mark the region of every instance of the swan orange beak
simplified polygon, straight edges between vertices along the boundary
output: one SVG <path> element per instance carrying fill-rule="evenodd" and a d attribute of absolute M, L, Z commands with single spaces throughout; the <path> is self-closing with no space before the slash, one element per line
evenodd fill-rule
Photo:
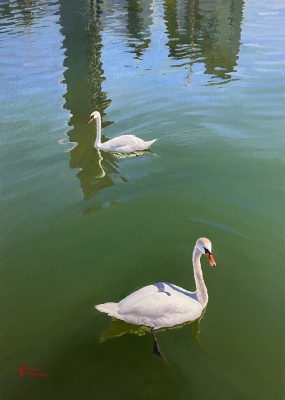
<path fill-rule="evenodd" d="M 94 119 L 93 117 L 89 119 L 91 120 L 88 121 L 88 124 L 92 122 Z"/>
<path fill-rule="evenodd" d="M 216 267 L 216 263 L 211 253 L 207 252 L 205 254 L 208 259 L 210 264 L 212 267 Z"/>

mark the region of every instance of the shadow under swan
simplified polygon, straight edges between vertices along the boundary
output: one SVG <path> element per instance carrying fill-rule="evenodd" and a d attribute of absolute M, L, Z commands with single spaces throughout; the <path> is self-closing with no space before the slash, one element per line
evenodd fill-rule
<path fill-rule="evenodd" d="M 110 325 L 108 327 L 101 335 L 99 342 L 103 343 L 108 340 L 120 337 L 126 334 L 134 334 L 138 336 L 143 336 L 147 334 L 151 333 L 151 328 L 147 326 L 130 324 L 122 320 L 117 319 L 112 317 Z M 168 330 L 180 329 L 187 325 L 191 324 L 192 328 L 191 339 L 198 347 L 201 347 L 201 342 L 199 336 L 201 329 L 201 323 L 204 317 L 206 311 L 206 307 L 202 313 L 200 317 L 194 321 L 189 321 L 182 324 L 176 325 L 172 327 L 165 328 L 161 328 L 156 331 L 161 332 Z M 156 347 L 154 345 L 153 353 L 159 355 L 156 351 Z"/>

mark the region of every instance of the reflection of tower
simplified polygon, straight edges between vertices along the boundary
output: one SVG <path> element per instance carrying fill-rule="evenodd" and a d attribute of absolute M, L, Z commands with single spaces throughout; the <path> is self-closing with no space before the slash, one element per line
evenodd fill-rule
<path fill-rule="evenodd" d="M 164 5 L 164 12 L 166 24 L 168 39 L 167 45 L 169 48 L 169 54 L 171 58 L 178 59 L 183 59 L 187 58 L 192 57 L 193 50 L 191 45 L 191 41 L 193 34 L 193 29 L 195 26 L 196 13 L 193 14 L 193 0 L 188 2 L 187 0 L 165 0 Z"/>
<path fill-rule="evenodd" d="M 234 2 L 230 0 L 165 0 L 164 5 L 164 11 L 168 38 L 169 56 L 174 59 L 183 61 L 189 59 L 190 70 L 193 63 L 203 61 L 206 69 L 204 73 L 212 75 L 212 78 L 230 79 L 238 57 L 243 5 L 243 0 L 238 0 Z"/>
<path fill-rule="evenodd" d="M 240 44 L 241 25 L 242 19 L 243 0 L 238 0 L 234 1 L 228 0 L 213 0 L 210 2 L 203 0 L 199 0 L 199 13 L 202 18 L 203 22 L 201 26 L 202 39 L 201 44 L 201 50 L 205 57 L 205 61 L 206 73 L 224 79 L 230 79 L 237 61 Z"/>
<path fill-rule="evenodd" d="M 150 43 L 149 32 L 149 26 L 151 23 L 151 13 L 150 4 L 149 0 L 141 1 L 143 0 L 126 0 L 127 20 L 127 25 L 126 25 L 130 39 L 129 40 L 128 45 L 132 50 L 131 52 L 136 54 L 136 58 L 140 58 L 142 55 L 144 50 L 148 48 Z"/>
<path fill-rule="evenodd" d="M 106 93 L 102 91 L 102 83 L 105 79 L 103 75 L 104 71 L 103 71 L 101 59 L 102 41 L 100 34 L 101 28 L 99 21 L 100 20 L 101 12 L 99 2 L 98 3 L 92 0 L 90 2 L 90 16 L 88 26 L 88 43 L 87 54 L 89 55 L 90 61 L 87 79 L 89 85 L 92 93 L 91 108 L 100 111 L 101 115 L 104 116 L 104 110 L 110 105 L 111 101 L 107 99 Z M 105 126 L 109 124 L 105 124 Z"/>
<path fill-rule="evenodd" d="M 60 22 L 63 28 L 62 32 L 65 37 L 64 44 L 66 51 L 66 57 L 64 65 L 67 69 L 64 74 L 67 89 L 65 106 L 72 114 L 70 124 L 73 128 L 67 133 L 71 142 L 77 144 L 70 152 L 70 167 L 79 169 L 77 176 L 80 181 L 85 199 L 93 197 L 101 190 L 114 184 L 109 175 L 117 172 L 115 160 L 111 154 L 104 153 L 104 161 L 94 146 L 96 131 L 95 127 L 87 124 L 90 113 L 96 109 L 104 116 L 104 111 L 109 105 L 111 101 L 107 99 L 106 93 L 102 90 L 103 74 L 101 59 L 101 52 L 102 46 L 101 41 L 99 20 L 100 14 L 100 4 L 93 1 L 79 3 L 75 0 L 60 0 L 61 8 L 61 15 Z M 112 122 L 102 122 L 103 127 Z M 101 171 L 104 166 L 105 174 Z"/>
<path fill-rule="evenodd" d="M 153 22 L 152 17 L 151 0 L 105 0 L 101 3 L 102 5 L 100 15 L 102 19 L 101 24 L 114 37 L 119 36 L 129 49 L 131 53 L 135 54 L 134 58 L 141 58 L 145 50 L 149 47 L 150 41 L 150 27 Z"/>

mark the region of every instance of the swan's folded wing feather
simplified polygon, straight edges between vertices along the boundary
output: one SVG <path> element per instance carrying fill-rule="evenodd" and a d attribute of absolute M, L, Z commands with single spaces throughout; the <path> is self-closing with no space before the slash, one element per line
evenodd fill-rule
<path fill-rule="evenodd" d="M 168 317 L 172 315 L 182 314 L 182 315 L 186 314 L 189 316 L 189 320 L 197 318 L 201 313 L 202 309 L 199 302 L 186 294 L 187 292 L 178 291 L 174 285 L 170 286 L 164 283 L 155 284 L 147 286 L 133 293 L 118 303 L 118 313 L 121 315 L 132 315 L 138 317 L 145 317 L 150 319 L 162 317 Z"/>
<path fill-rule="evenodd" d="M 131 144 L 138 143 L 136 142 L 141 143 L 142 141 L 143 140 L 133 135 L 121 135 L 123 136 L 116 137 L 112 139 L 111 139 L 107 142 L 109 145 L 116 146 L 125 147 L 123 146 L 128 146 Z"/>

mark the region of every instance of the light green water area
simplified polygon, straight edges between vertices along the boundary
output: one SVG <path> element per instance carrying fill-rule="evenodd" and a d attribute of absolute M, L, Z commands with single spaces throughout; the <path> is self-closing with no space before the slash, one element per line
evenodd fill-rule
<path fill-rule="evenodd" d="M 45 0 L 4 0 L 0 2 L 1 151 L 1 303 L 0 400 L 128 400 L 284 400 L 284 395 L 284 126 L 284 3 L 280 0 L 163 0 Z M 152 338 L 147 329 L 116 321 L 94 309 L 95 304 L 119 300 L 143 286 L 162 280 L 195 291 L 191 254 L 196 241 L 201 236 L 210 238 L 217 267 L 212 269 L 203 256 L 202 267 L 210 299 L 202 319 L 191 324 L 157 332 L 157 339 L 167 362 L 152 354 Z M 134 134 L 145 140 L 158 139 L 151 152 L 139 157 L 121 157 L 95 150 L 96 124 L 86 124 L 94 109 L 102 112 L 103 142 L 122 134 Z M 40 367 L 39 374 L 50 374 L 41 379 L 12 369 L 27 364 L 28 370 Z"/>

